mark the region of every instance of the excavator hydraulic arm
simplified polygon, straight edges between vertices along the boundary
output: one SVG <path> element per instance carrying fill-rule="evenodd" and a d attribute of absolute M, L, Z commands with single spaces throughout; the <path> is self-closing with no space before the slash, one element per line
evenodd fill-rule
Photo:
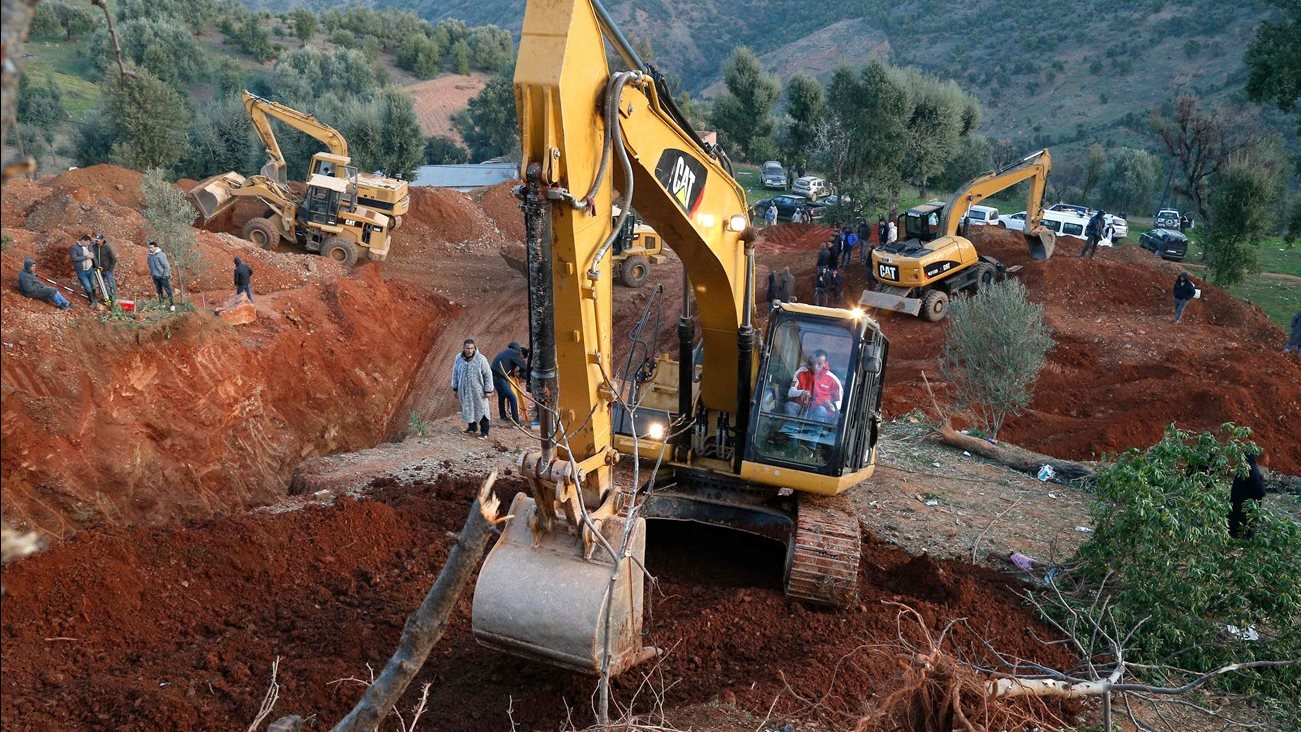
<path fill-rule="evenodd" d="M 989 197 L 1026 180 L 1030 181 L 1026 202 L 1026 219 L 1024 232 L 1031 259 L 1046 260 L 1052 256 L 1055 243 L 1055 234 L 1041 224 L 1044 212 L 1043 201 L 1049 174 L 1051 170 L 1051 155 L 1046 148 L 1027 156 L 999 170 L 987 173 L 974 179 L 955 192 L 943 210 L 940 231 L 943 236 L 953 237 L 958 234 L 959 227 L 972 206 Z"/>
<path fill-rule="evenodd" d="M 287 106 L 255 95 L 245 89 L 243 93 L 244 106 L 260 139 L 266 148 L 270 160 L 262 170 L 262 174 L 282 185 L 286 185 L 285 169 L 286 162 L 271 125 L 271 119 L 276 119 L 312 137 L 325 145 L 331 154 L 344 158 L 348 158 L 348 143 L 341 133 L 310 115 Z"/>
<path fill-rule="evenodd" d="M 521 470 L 532 482 L 533 497 L 517 496 L 510 511 L 514 516 L 484 564 L 474 593 L 474 634 L 483 644 L 581 671 L 617 673 L 647 657 L 651 650 L 641 647 L 644 518 L 627 519 L 619 496 L 611 487 L 611 467 L 619 458 L 613 447 L 612 412 L 620 387 L 614 383 L 611 282 L 614 240 L 623 221 L 611 222 L 614 189 L 623 193 L 622 218 L 635 208 L 678 254 L 689 277 L 702 325 L 704 361 L 698 399 L 707 408 L 733 413 L 749 402 L 753 255 L 744 190 L 679 117 L 596 0 L 528 0 L 515 75 L 516 108 L 520 127 L 533 364 L 532 391 L 542 413 L 542 451 L 526 455 Z M 607 39 L 632 70 L 611 74 L 606 61 Z"/>

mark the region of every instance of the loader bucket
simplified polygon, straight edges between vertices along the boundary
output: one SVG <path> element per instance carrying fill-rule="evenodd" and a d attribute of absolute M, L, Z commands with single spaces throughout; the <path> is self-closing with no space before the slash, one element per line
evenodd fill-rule
<path fill-rule="evenodd" d="M 917 298 L 911 298 L 867 289 L 863 291 L 860 300 L 860 304 L 870 307 L 906 313 L 915 316 L 919 315 L 921 307 L 921 300 Z"/>
<path fill-rule="evenodd" d="M 236 197 L 233 192 L 245 185 L 246 180 L 240 173 L 228 172 L 213 176 L 197 184 L 187 192 L 187 198 L 202 218 L 205 223 L 234 203 Z"/>
<path fill-rule="evenodd" d="M 510 520 L 480 570 L 473 598 L 472 628 L 478 642 L 487 647 L 580 672 L 599 675 L 608 642 L 610 672 L 613 676 L 656 654 L 654 649 L 642 647 L 643 575 L 641 568 L 645 552 L 645 520 L 638 517 L 629 538 L 628 557 L 620 559 L 617 578 L 611 582 L 616 563 L 598 546 L 591 561 L 583 557 L 582 540 L 566 532 L 564 525 L 542 537 L 536 547 L 530 525 L 536 510 L 534 500 L 521 492 L 512 500 Z M 604 521 L 602 533 L 616 550 L 622 542 L 623 521 L 616 518 Z"/>
<path fill-rule="evenodd" d="M 1050 230 L 1045 228 L 1025 234 L 1028 253 L 1031 259 L 1040 261 L 1050 259 L 1055 247 L 1056 234 Z"/>

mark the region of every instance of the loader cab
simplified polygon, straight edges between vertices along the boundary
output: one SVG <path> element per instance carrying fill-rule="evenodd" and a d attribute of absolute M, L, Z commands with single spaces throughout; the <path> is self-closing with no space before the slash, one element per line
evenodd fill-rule
<path fill-rule="evenodd" d="M 321 226 L 337 226 L 341 205 L 348 200 L 349 186 L 346 180 L 314 173 L 309 179 L 306 190 L 298 209 L 298 218 L 303 224 Z"/>
<path fill-rule="evenodd" d="M 779 305 L 768 333 L 754 394 L 746 461 L 835 477 L 855 472 L 871 464 L 880 424 L 881 385 L 888 343 L 874 321 L 858 312 L 846 318 L 842 311 L 796 304 Z"/>
<path fill-rule="evenodd" d="M 928 203 L 909 209 L 904 216 L 904 239 L 920 242 L 930 242 L 942 235 L 940 230 L 943 211 L 943 204 Z"/>

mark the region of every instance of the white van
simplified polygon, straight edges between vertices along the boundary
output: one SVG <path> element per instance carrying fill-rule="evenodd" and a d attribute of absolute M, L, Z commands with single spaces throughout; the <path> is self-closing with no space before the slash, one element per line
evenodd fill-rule
<path fill-rule="evenodd" d="M 1085 230 L 1089 221 L 1088 217 L 1079 215 L 1069 211 L 1057 211 L 1049 210 L 1044 212 L 1042 225 L 1053 231 L 1060 236 L 1069 236 L 1083 240 L 1085 236 Z"/>
<path fill-rule="evenodd" d="M 978 205 L 971 206 L 966 216 L 966 220 L 971 224 L 976 225 L 996 225 L 1000 219 L 998 209 L 990 207 Z"/>

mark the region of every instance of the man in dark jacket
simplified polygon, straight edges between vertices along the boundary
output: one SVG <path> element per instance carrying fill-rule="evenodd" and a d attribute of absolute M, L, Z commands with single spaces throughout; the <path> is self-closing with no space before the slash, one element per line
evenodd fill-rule
<path fill-rule="evenodd" d="M 528 368 L 519 343 L 512 341 L 507 348 L 497 354 L 492 361 L 491 368 L 494 386 L 498 398 L 499 416 L 503 421 L 507 419 L 506 404 L 510 405 L 510 417 L 516 424 L 520 424 L 518 402 L 508 376 L 519 377 L 523 376 Z"/>
<path fill-rule="evenodd" d="M 94 273 L 94 254 L 91 247 L 91 239 L 89 234 L 82 234 L 80 238 L 72 245 L 70 254 L 75 273 L 85 293 L 90 305 L 95 306 L 94 294 L 95 290 Z"/>
<path fill-rule="evenodd" d="M 826 306 L 828 302 L 829 291 L 831 280 L 831 269 L 819 268 L 815 275 L 814 292 L 814 305 L 819 306 Z"/>
<path fill-rule="evenodd" d="M 870 253 L 871 247 L 870 243 L 872 228 L 866 221 L 866 219 L 860 219 L 857 228 L 857 234 L 860 248 L 859 253 L 859 260 L 860 264 L 866 264 L 870 257 Z"/>
<path fill-rule="evenodd" d="M 877 225 L 878 235 L 878 246 L 883 245 L 888 242 L 888 234 L 889 226 L 885 216 L 880 216 Z"/>
<path fill-rule="evenodd" d="M 1296 353 L 1301 354 L 1301 311 L 1297 311 L 1290 322 L 1290 338 L 1285 348 L 1285 352 Z"/>
<path fill-rule="evenodd" d="M 843 307 L 844 293 L 844 284 L 842 274 L 837 270 L 832 270 L 830 274 L 830 279 L 828 289 L 830 307 Z"/>
<path fill-rule="evenodd" d="M 1255 534 L 1244 506 L 1250 500 L 1258 507 L 1266 494 L 1263 475 L 1258 465 L 1256 455 L 1247 453 L 1248 475 L 1235 477 L 1231 489 L 1231 510 L 1228 517 L 1230 535 L 1236 538 L 1250 539 Z"/>
<path fill-rule="evenodd" d="M 816 265 L 817 269 L 822 269 L 830 267 L 832 253 L 831 252 L 831 242 L 824 242 L 818 252 Z"/>
<path fill-rule="evenodd" d="M 782 271 L 778 278 L 779 287 L 778 298 L 783 302 L 796 302 L 795 289 L 795 279 L 788 265 Z"/>
<path fill-rule="evenodd" d="M 251 285 L 252 269 L 237 256 L 234 260 L 234 273 L 233 278 L 237 296 L 241 294 L 246 294 L 251 304 L 254 300 Z"/>
<path fill-rule="evenodd" d="M 1187 272 L 1181 272 L 1177 277 L 1173 288 L 1174 306 L 1174 315 L 1173 322 L 1177 323 L 1181 322 L 1182 315 L 1189 302 L 1195 298 L 1197 289 L 1191 281 Z"/>
<path fill-rule="evenodd" d="M 1100 208 L 1089 221 L 1085 228 L 1086 242 L 1079 255 L 1082 259 L 1087 255 L 1090 259 L 1095 258 L 1099 241 L 1103 238 L 1106 226 L 1105 213 Z"/>
<path fill-rule="evenodd" d="M 93 253 L 95 266 L 99 271 L 103 284 L 106 289 L 105 296 L 111 301 L 117 301 L 116 292 L 115 269 L 117 262 L 117 255 L 102 233 L 97 233 L 94 238 Z"/>
<path fill-rule="evenodd" d="M 841 261 L 841 249 L 839 243 L 838 236 L 833 235 L 832 239 L 829 242 L 829 260 L 828 267 L 831 269 L 838 269 Z"/>
<path fill-rule="evenodd" d="M 779 288 L 780 286 L 777 270 L 770 270 L 767 277 L 767 284 L 765 292 L 765 302 L 771 304 L 774 300 L 778 299 Z"/>
<path fill-rule="evenodd" d="M 23 264 L 23 268 L 18 277 L 18 287 L 20 294 L 30 298 L 36 299 L 46 302 L 62 309 L 70 309 L 70 303 L 57 289 L 42 282 L 34 273 L 35 259 L 25 258 Z"/>

